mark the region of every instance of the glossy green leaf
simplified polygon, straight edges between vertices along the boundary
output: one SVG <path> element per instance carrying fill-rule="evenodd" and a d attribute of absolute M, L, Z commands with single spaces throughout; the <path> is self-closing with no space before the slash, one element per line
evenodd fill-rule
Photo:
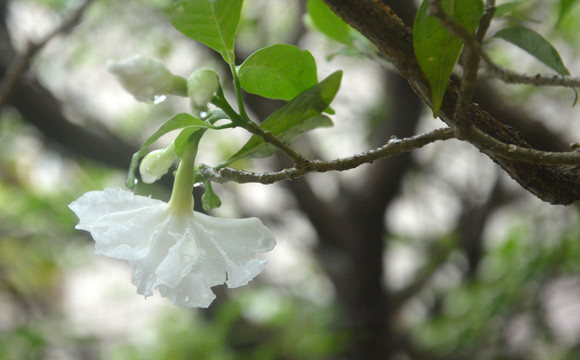
<path fill-rule="evenodd" d="M 309 51 L 300 49 L 292 45 L 282 44 L 277 44 L 260 49 L 253 54 L 239 67 L 238 74 L 241 86 L 247 91 L 264 97 L 276 99 L 288 100 L 292 99 L 307 89 L 317 84 L 317 72 L 316 63 L 314 58 Z"/>
<path fill-rule="evenodd" d="M 205 190 L 203 195 L 202 196 L 202 204 L 204 211 L 208 211 L 215 208 L 219 208 L 222 204 L 221 200 L 218 195 L 214 192 L 212 186 L 211 181 L 206 181 L 205 184 Z"/>
<path fill-rule="evenodd" d="M 432 95 L 432 108 L 434 117 L 437 118 L 450 77 L 457 62 L 463 45 L 461 40 L 455 37 L 435 18 L 428 15 L 428 9 L 430 5 L 430 0 L 423 0 L 415 19 L 413 31 L 413 40 L 416 57 L 430 84 Z M 443 8 L 461 25 L 471 33 L 475 30 L 483 13 L 483 4 L 481 0 L 442 0 Z"/>
<path fill-rule="evenodd" d="M 243 0 L 185 0 L 177 2 L 173 5 L 171 13 L 171 21 L 173 26 L 187 36 L 204 44 L 220 53 L 226 62 L 233 65 L 235 60 L 234 51 L 234 43 L 237 30 L 240 19 Z"/>
<path fill-rule="evenodd" d="M 287 104 L 271 115 L 261 124 L 262 128 L 281 138 L 284 141 L 289 141 L 306 131 L 325 126 L 332 126 L 331 120 L 322 113 L 329 105 L 338 91 L 342 76 L 342 71 L 337 71 L 326 78 L 326 79 L 305 91 Z M 225 166 L 237 160 L 245 158 L 252 158 L 269 156 L 278 150 L 266 143 L 259 137 L 254 134 L 242 148 L 219 166 Z"/>
<path fill-rule="evenodd" d="M 187 127 L 191 127 L 196 129 L 205 128 L 214 128 L 213 126 L 186 113 L 181 113 L 172 117 L 159 127 L 144 143 L 138 151 L 132 157 L 126 181 L 126 186 L 131 189 L 135 186 L 135 172 L 142 157 L 146 155 L 148 148 L 152 144 L 165 134 L 171 131 Z"/>
<path fill-rule="evenodd" d="M 352 45 L 353 39 L 351 29 L 352 28 L 339 17 L 321 0 L 308 0 L 307 7 L 307 21 L 317 30 L 327 36 L 331 39 L 349 46 Z"/>
<path fill-rule="evenodd" d="M 563 63 L 561 57 L 557 51 L 548 41 L 535 31 L 528 28 L 516 25 L 498 31 L 494 36 L 495 37 L 503 39 L 519 47 L 527 52 L 543 63 L 562 75 L 569 75 L 570 73 Z"/>

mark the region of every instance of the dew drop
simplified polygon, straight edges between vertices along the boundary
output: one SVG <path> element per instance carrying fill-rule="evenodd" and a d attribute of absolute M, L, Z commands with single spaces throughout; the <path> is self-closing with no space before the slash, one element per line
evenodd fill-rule
<path fill-rule="evenodd" d="M 510 152 L 515 152 L 517 150 L 517 146 L 513 144 L 509 144 L 511 145 L 508 145 L 507 151 Z"/>
<path fill-rule="evenodd" d="M 200 114 L 199 114 L 202 119 L 207 117 L 209 114 L 207 112 L 203 111 L 201 111 Z"/>
<path fill-rule="evenodd" d="M 153 105 L 154 104 L 158 104 L 166 100 L 167 97 L 164 95 L 155 95 L 152 100 Z"/>
<path fill-rule="evenodd" d="M 394 136 L 391 136 L 388 142 L 389 143 L 395 143 L 400 141 L 400 140 L 397 136 L 393 135 Z"/>

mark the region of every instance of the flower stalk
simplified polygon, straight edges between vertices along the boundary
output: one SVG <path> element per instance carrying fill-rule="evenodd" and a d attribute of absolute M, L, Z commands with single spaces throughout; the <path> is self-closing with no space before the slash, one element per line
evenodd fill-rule
<path fill-rule="evenodd" d="M 205 131 L 204 129 L 200 129 L 191 136 L 189 144 L 185 150 L 175 175 L 174 185 L 169 203 L 169 208 L 177 214 L 189 214 L 193 211 L 194 201 L 192 193 L 195 180 L 195 160 L 197 153 L 199 142 Z"/>

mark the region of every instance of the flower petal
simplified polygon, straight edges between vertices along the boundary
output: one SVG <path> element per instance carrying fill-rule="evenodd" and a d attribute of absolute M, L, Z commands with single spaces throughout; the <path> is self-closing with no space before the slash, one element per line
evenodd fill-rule
<path fill-rule="evenodd" d="M 160 284 L 166 285 L 172 288 L 176 287 L 181 281 L 185 277 L 194 270 L 194 265 L 199 265 L 201 258 L 205 255 L 205 251 L 200 249 L 193 234 L 193 230 L 189 225 L 180 232 L 173 232 L 169 231 L 169 234 L 176 240 L 174 245 L 169 249 L 167 254 L 154 272 Z"/>
<path fill-rule="evenodd" d="M 133 273 L 132 282 L 136 285 L 138 293 L 147 296 L 153 295 L 153 290 L 159 290 L 162 296 L 170 298 L 177 306 L 190 307 L 208 307 L 215 297 L 211 287 L 225 283 L 226 277 L 226 270 L 223 257 L 211 244 L 209 249 L 201 248 L 198 239 L 203 238 L 206 234 L 196 232 L 193 223 L 194 219 L 191 215 L 187 217 L 171 217 L 148 256 L 142 260 L 133 263 Z"/>
<path fill-rule="evenodd" d="M 270 230 L 264 226 L 258 218 L 236 219 L 224 219 L 216 218 L 194 212 L 194 225 L 200 230 L 196 232 L 206 234 L 200 240 L 204 249 L 208 252 L 210 248 L 214 247 L 224 259 L 227 273 L 227 285 L 232 288 L 245 285 L 261 272 L 267 261 L 254 259 L 255 253 L 270 251 L 275 245 L 275 239 Z"/>
<path fill-rule="evenodd" d="M 134 261 L 141 259 L 148 255 L 152 244 L 162 231 L 167 218 L 166 203 L 146 197 L 135 195 L 131 192 L 120 189 L 106 189 L 102 191 L 93 191 L 85 194 L 68 206 L 79 216 L 79 223 L 75 228 L 89 231 L 95 241 L 95 253 L 102 254 L 110 257 Z"/>
<path fill-rule="evenodd" d="M 120 212 L 137 209 L 147 206 L 155 206 L 163 203 L 162 201 L 142 196 L 136 196 L 131 192 L 118 188 L 108 188 L 102 191 L 91 191 L 86 193 L 76 200 L 72 202 L 69 206 L 79 218 L 80 222 L 75 228 L 84 230 L 85 224 L 90 225 L 102 217 L 114 212 Z"/>
<path fill-rule="evenodd" d="M 207 308 L 217 296 L 207 287 L 199 286 L 198 276 L 193 277 L 188 277 L 181 282 L 179 287 L 174 288 L 170 288 L 164 285 L 160 285 L 158 289 L 161 295 L 168 298 L 177 306 L 194 308 Z"/>
<path fill-rule="evenodd" d="M 177 306 L 192 307 L 208 307 L 215 297 L 211 287 L 225 283 L 230 287 L 238 287 L 246 284 L 262 271 L 267 261 L 253 258 L 256 253 L 271 250 L 275 244 L 274 236 L 257 218 L 241 219 L 218 219 L 199 213 L 175 214 L 165 202 L 137 195 L 121 189 L 107 189 L 87 193 L 69 205 L 79 218 L 78 229 L 90 231 L 95 241 L 95 252 L 111 257 L 128 260 L 132 267 L 132 280 L 139 294 L 151 296 L 156 289 L 165 297 L 170 298 Z"/>

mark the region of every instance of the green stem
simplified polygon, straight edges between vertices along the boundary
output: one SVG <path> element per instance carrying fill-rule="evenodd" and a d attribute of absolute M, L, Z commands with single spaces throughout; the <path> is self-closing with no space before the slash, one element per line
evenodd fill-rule
<path fill-rule="evenodd" d="M 229 117 L 232 122 L 237 126 L 242 125 L 242 121 L 240 116 L 231 106 L 227 101 L 223 92 L 223 90 L 220 85 L 217 91 L 215 96 L 211 102 L 225 112 Z"/>
<path fill-rule="evenodd" d="M 245 109 L 245 107 L 242 95 L 241 87 L 239 79 L 235 65 L 232 63 L 230 64 L 230 68 L 233 78 L 233 82 L 238 106 L 240 114 L 243 120 L 247 122 L 250 121 L 250 120 Z"/>
<path fill-rule="evenodd" d="M 205 129 L 200 129 L 191 136 L 189 145 L 186 149 L 176 172 L 172 193 L 168 205 L 175 213 L 182 214 L 190 214 L 193 210 L 194 200 L 192 195 L 193 187 L 195 180 L 195 170 L 194 165 L 200 139 L 205 131 Z"/>

